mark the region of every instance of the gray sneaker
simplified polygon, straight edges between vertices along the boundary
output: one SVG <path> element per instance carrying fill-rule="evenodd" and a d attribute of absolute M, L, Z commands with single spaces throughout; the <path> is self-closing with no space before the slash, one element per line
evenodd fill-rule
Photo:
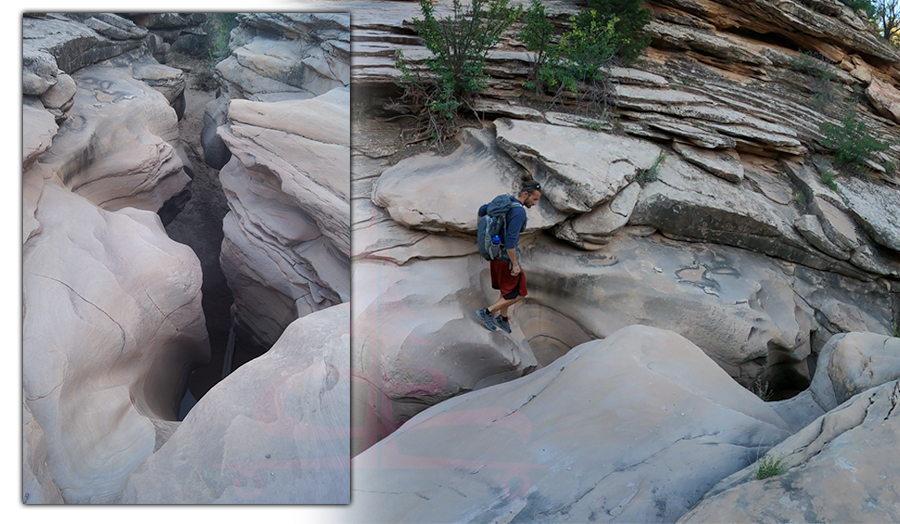
<path fill-rule="evenodd" d="M 493 320 L 495 325 L 501 328 L 501 329 L 511 335 L 511 328 L 509 323 L 509 319 L 501 315 L 497 315 Z"/>
<path fill-rule="evenodd" d="M 486 328 L 492 331 L 496 329 L 492 316 L 486 307 L 480 310 L 476 311 L 476 314 L 483 323 Z"/>

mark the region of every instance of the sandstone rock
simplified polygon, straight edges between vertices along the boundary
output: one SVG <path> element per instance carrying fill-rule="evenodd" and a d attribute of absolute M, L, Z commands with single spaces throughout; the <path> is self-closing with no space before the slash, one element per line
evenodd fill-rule
<path fill-rule="evenodd" d="M 84 22 L 86 26 L 107 37 L 117 40 L 140 39 L 146 36 L 148 33 L 147 29 L 136 25 L 133 21 L 111 13 L 98 13 L 89 16 Z"/>
<path fill-rule="evenodd" d="M 875 242 L 896 252 L 900 252 L 900 216 L 897 212 L 900 207 L 900 190 L 889 185 L 870 182 L 854 177 L 841 177 L 837 182 L 848 208 L 858 223 L 871 237 Z"/>
<path fill-rule="evenodd" d="M 791 227 L 796 216 L 791 208 L 776 205 L 758 194 L 746 191 L 715 177 L 706 175 L 677 158 L 667 158 L 659 167 L 659 181 L 647 185 L 642 192 L 630 223 L 637 225 L 650 225 L 677 236 L 740 247 L 817 268 L 836 272 L 858 278 L 866 278 L 864 273 L 848 263 L 834 259 L 813 248 Z"/>
<path fill-rule="evenodd" d="M 156 211 L 169 199 L 183 190 L 190 179 L 184 169 L 184 164 L 173 144 L 178 138 L 177 115 L 161 94 L 117 68 L 98 65 L 83 69 L 72 75 L 78 86 L 69 118 L 63 123 L 50 148 L 39 157 L 37 162 L 51 170 L 65 186 L 99 206 L 109 210 L 131 207 Z"/>
<path fill-rule="evenodd" d="M 22 124 L 22 141 L 23 151 L 22 160 L 24 169 L 27 170 L 38 157 L 50 148 L 52 141 L 59 128 L 52 114 L 48 111 L 39 102 L 25 97 L 23 105 Z"/>
<path fill-rule="evenodd" d="M 28 96 L 39 96 L 45 93 L 48 89 L 56 84 L 57 80 L 58 69 L 55 58 L 49 53 L 35 48 L 27 43 L 23 44 L 23 95 Z"/>
<path fill-rule="evenodd" d="M 58 68 L 71 75 L 81 69 L 140 46 L 142 41 L 135 39 L 116 41 L 103 36 L 79 22 L 57 14 L 36 14 L 23 17 L 23 36 L 26 46 L 45 52 L 54 57 Z"/>
<path fill-rule="evenodd" d="M 183 113 L 183 94 L 185 87 L 185 78 L 182 70 L 160 64 L 150 53 L 147 48 L 141 47 L 140 49 L 120 55 L 107 61 L 101 62 L 101 65 L 112 65 L 128 73 L 131 77 L 144 83 L 162 93 L 170 105 L 175 107 L 179 120 Z M 182 98 L 180 110 L 177 106 L 179 98 Z"/>
<path fill-rule="evenodd" d="M 66 74 L 61 73 L 57 75 L 57 82 L 43 93 L 40 98 L 42 103 L 54 116 L 59 121 L 66 118 L 66 113 L 72 106 L 74 102 L 74 98 L 77 88 L 74 80 Z"/>
<path fill-rule="evenodd" d="M 141 504 L 345 504 L 350 503 L 350 343 L 349 304 L 343 304 L 294 321 L 268 352 L 240 367 L 211 389 L 192 409 L 166 443 L 131 474 L 123 491 L 122 502 Z"/>
<path fill-rule="evenodd" d="M 476 324 L 474 312 L 496 300 L 496 293 L 490 287 L 487 263 L 477 255 L 463 257 L 411 260 L 401 267 L 389 262 L 365 259 L 354 262 L 353 317 L 353 370 L 361 385 L 354 394 L 353 415 L 354 424 L 360 427 L 358 441 L 354 438 L 354 455 L 389 434 L 405 421 L 426 407 L 488 383 L 523 375 L 536 367 L 537 363 L 519 327 L 526 323 L 515 321 L 511 337 L 500 331 L 490 332 Z"/>
<path fill-rule="evenodd" d="M 317 220 L 322 231 L 342 254 L 349 255 L 349 89 L 338 89 L 311 100 L 274 103 L 268 105 L 234 100 L 227 113 L 232 123 L 218 132 L 234 155 L 250 170 L 265 169 L 279 179 L 283 191 L 295 198 L 303 209 Z"/>
<path fill-rule="evenodd" d="M 273 344 L 289 323 L 299 317 L 349 299 L 350 283 L 349 90 L 339 89 L 313 99 L 268 103 L 233 100 L 228 111 L 230 123 L 217 130 L 233 155 L 219 175 L 231 209 L 224 222 L 225 236 L 220 261 L 233 294 L 239 324 L 248 329 L 257 343 L 267 346 Z"/>
<path fill-rule="evenodd" d="M 825 233 L 817 217 L 813 215 L 803 215 L 795 220 L 794 225 L 797 229 L 810 243 L 810 244 L 831 256 L 843 260 L 848 260 L 850 257 L 850 253 L 831 242 Z"/>
<path fill-rule="evenodd" d="M 232 55 L 217 65 L 216 69 L 227 88 L 231 98 L 245 98 L 253 100 L 272 101 L 285 97 L 292 99 L 315 97 L 337 88 L 348 87 L 350 82 L 349 13 L 250 13 L 238 15 L 240 26 L 233 31 L 231 41 L 236 43 Z"/>
<path fill-rule="evenodd" d="M 612 235 L 627 225 L 640 194 L 641 188 L 640 183 L 632 182 L 609 202 L 586 214 L 577 216 L 572 222 L 572 229 L 581 239 L 597 244 L 607 244 Z"/>
<path fill-rule="evenodd" d="M 787 437 L 783 422 L 767 405 L 732 381 L 694 345 L 673 333 L 634 325 L 603 340 L 582 344 L 548 367 L 524 378 L 461 396 L 424 411 L 387 438 L 354 459 L 353 505 L 339 517 L 339 521 L 416 522 L 439 516 L 441 521 L 522 521 L 586 522 L 601 515 L 610 522 L 667 522 L 681 515 L 718 479 L 752 461 L 755 452 Z"/>
<path fill-rule="evenodd" d="M 277 185 L 246 170 L 240 162 L 233 160 L 218 173 L 231 211 L 224 219 L 224 238 L 220 258 L 222 269 L 231 288 L 239 323 L 251 330 L 258 344 L 270 347 L 293 320 L 349 299 L 349 265 L 346 259 L 331 246 L 313 218 L 297 205 L 297 201 L 279 190 Z"/>
<path fill-rule="evenodd" d="M 101 210 L 83 198 L 48 182 L 43 188 L 35 215 L 43 228 L 23 246 L 23 382 L 26 403 L 44 434 L 47 450 L 47 466 L 66 503 L 114 503 L 130 471 L 152 452 L 161 437 L 155 428 L 159 422 L 175 420 L 178 402 L 190 368 L 209 359 L 209 348 L 201 306 L 199 261 L 189 248 L 169 240 L 156 214 L 131 208 L 113 212 Z"/>
<path fill-rule="evenodd" d="M 866 90 L 866 96 L 878 113 L 887 118 L 892 118 L 895 122 L 900 123 L 900 91 L 891 85 L 874 78 Z"/>
<path fill-rule="evenodd" d="M 610 199 L 635 179 L 640 170 L 650 168 L 660 153 L 659 146 L 640 140 L 587 130 L 505 119 L 495 121 L 498 145 L 531 173 L 533 178 L 542 184 L 542 193 L 558 211 L 586 213 Z"/>
<path fill-rule="evenodd" d="M 210 167 L 217 170 L 222 169 L 231 158 L 231 154 L 221 137 L 217 135 L 217 128 L 227 122 L 227 100 L 223 97 L 218 97 L 207 104 L 204 109 L 203 122 L 200 141 L 203 150 L 204 162 Z"/>
<path fill-rule="evenodd" d="M 24 504 L 60 504 L 64 503 L 59 490 L 48 470 L 46 459 L 46 444 L 42 429 L 34 419 L 27 405 L 23 401 L 23 425 L 22 436 L 23 448 L 22 453 L 23 459 L 22 478 L 22 499 Z"/>
<path fill-rule="evenodd" d="M 733 183 L 740 183 L 744 175 L 744 169 L 738 153 L 733 150 L 711 151 L 675 141 L 672 148 L 688 161 L 717 176 Z"/>
<path fill-rule="evenodd" d="M 407 227 L 435 232 L 448 231 L 476 233 L 478 208 L 499 194 L 515 194 L 526 176 L 522 168 L 514 162 L 499 148 L 492 129 L 477 130 L 465 130 L 461 132 L 459 148 L 445 157 L 428 153 L 408 158 L 387 169 L 378 179 L 372 198 L 374 203 L 389 212 L 393 220 Z M 530 231 L 549 227 L 564 220 L 564 216 L 542 200 L 529 213 L 527 226 Z"/>
<path fill-rule="evenodd" d="M 477 253 L 477 246 L 473 239 L 431 234 L 409 229 L 392 220 L 386 212 L 378 208 L 368 199 L 353 199 L 352 204 L 352 217 L 353 257 L 354 261 L 364 258 L 379 260 L 387 260 L 399 265 L 403 265 L 412 259 L 423 259 L 464 256 Z"/>
<path fill-rule="evenodd" d="M 852 332 L 835 335 L 820 352 L 817 370 L 810 388 L 814 398 L 825 411 L 832 410 L 852 397 L 869 389 L 877 387 L 900 378 L 900 339 L 879 334 L 864 332 Z"/>
<path fill-rule="evenodd" d="M 709 492 L 697 506 L 677 521 L 683 522 L 796 521 L 815 522 L 828 520 L 838 522 L 890 522 L 900 520 L 900 499 L 890 483 L 885 483 L 900 464 L 893 450 L 898 426 L 897 402 L 900 397 L 900 383 L 895 381 L 859 394 L 769 451 L 770 456 L 783 459 L 787 472 L 766 480 L 755 480 L 756 464 L 727 478 Z"/>

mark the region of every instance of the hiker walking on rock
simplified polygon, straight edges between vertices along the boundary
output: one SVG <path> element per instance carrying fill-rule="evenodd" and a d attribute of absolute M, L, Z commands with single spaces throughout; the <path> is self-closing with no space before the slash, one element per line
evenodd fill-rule
<path fill-rule="evenodd" d="M 500 297 L 494 304 L 475 312 L 488 330 L 495 330 L 497 326 L 511 334 L 508 313 L 509 307 L 518 302 L 527 295 L 525 275 L 521 268 L 517 246 L 520 234 L 525 228 L 527 218 L 525 208 L 530 208 L 540 200 L 542 194 L 540 183 L 530 180 L 525 182 L 517 195 L 500 195 L 489 203 L 481 206 L 478 212 L 480 244 L 479 248 L 484 258 L 490 260 L 492 287 L 500 291 Z M 496 224 L 497 235 L 489 233 L 490 227 L 485 224 Z M 482 235 L 487 235 L 487 240 L 481 241 Z M 488 244 L 493 239 L 494 250 Z M 482 248 L 481 242 L 487 247 Z"/>

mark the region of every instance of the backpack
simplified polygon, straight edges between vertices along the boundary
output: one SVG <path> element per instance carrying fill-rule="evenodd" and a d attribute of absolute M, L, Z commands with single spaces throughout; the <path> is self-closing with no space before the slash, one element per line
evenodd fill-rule
<path fill-rule="evenodd" d="M 507 195 L 498 195 L 487 205 L 486 214 L 478 221 L 477 238 L 478 249 L 483 259 L 491 261 L 497 259 L 510 261 L 503 242 L 505 238 L 507 216 L 508 212 L 514 207 L 523 207 L 521 203 Z M 499 244 L 495 244 L 492 240 L 497 235 L 501 239 Z"/>

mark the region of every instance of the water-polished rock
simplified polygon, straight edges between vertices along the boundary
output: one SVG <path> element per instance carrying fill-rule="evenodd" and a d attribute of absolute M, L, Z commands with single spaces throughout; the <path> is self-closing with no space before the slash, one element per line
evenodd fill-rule
<path fill-rule="evenodd" d="M 606 339 L 582 344 L 549 366 L 523 378 L 463 395 L 420 413 L 387 438 L 354 459 L 353 504 L 335 519 L 347 522 L 425 522 L 514 521 L 587 522 L 595 519 L 610 522 L 672 522 L 687 510 L 719 479 L 750 464 L 760 452 L 788 436 L 784 423 L 764 402 L 734 382 L 696 346 L 672 332 L 634 325 L 614 333 Z"/>
<path fill-rule="evenodd" d="M 27 405 L 45 437 L 47 468 L 66 503 L 115 503 L 130 471 L 165 440 L 167 423 L 176 419 L 177 407 L 190 369 L 209 360 L 209 348 L 200 293 L 200 262 L 188 247 L 169 240 L 156 213 L 128 208 L 114 212 L 102 210 L 84 198 L 48 181 L 43 186 L 34 215 L 42 229 L 28 237 L 23 247 L 23 383 Z"/>
<path fill-rule="evenodd" d="M 891 480 L 900 465 L 900 459 L 895 451 L 897 433 L 900 428 L 898 401 L 900 397 L 900 382 L 895 380 L 859 394 L 816 420 L 769 451 L 769 460 L 782 460 L 783 470 L 780 474 L 761 480 L 757 479 L 758 464 L 754 464 L 725 479 L 711 490 L 695 508 L 678 520 L 679 523 L 709 522 L 895 522 L 900 520 L 900 498 Z"/>
<path fill-rule="evenodd" d="M 209 391 L 192 409 L 168 441 L 132 473 L 123 492 L 122 502 L 141 504 L 340 504 L 350 503 L 350 339 L 349 304 L 342 304 L 294 321 L 269 351 L 239 368 Z"/>

